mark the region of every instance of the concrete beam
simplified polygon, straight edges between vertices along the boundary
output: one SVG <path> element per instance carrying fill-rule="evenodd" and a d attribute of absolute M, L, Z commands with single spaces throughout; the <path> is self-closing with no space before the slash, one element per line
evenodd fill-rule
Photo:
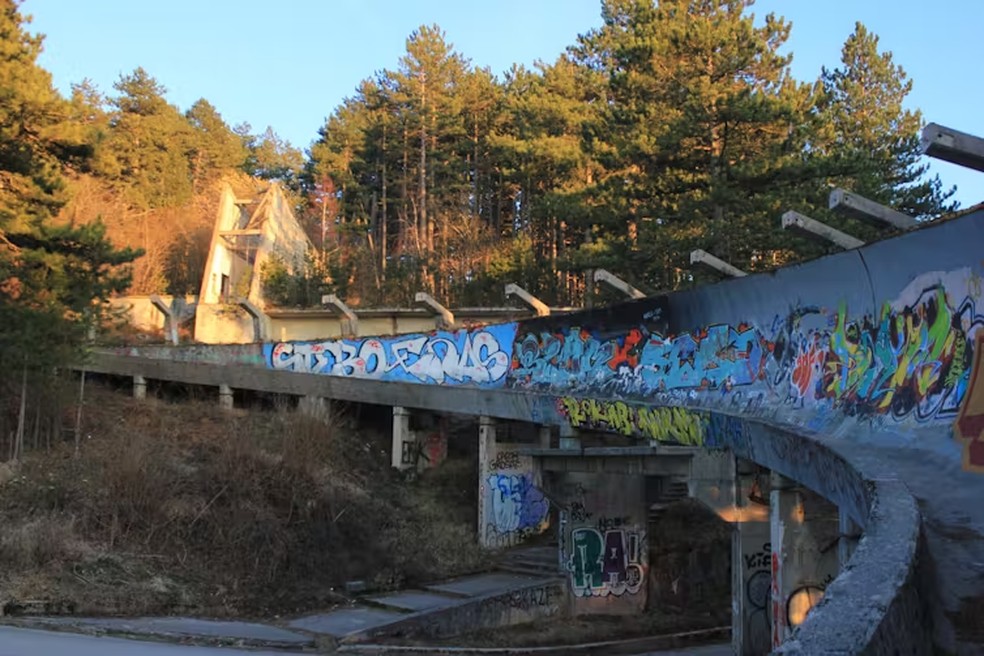
<path fill-rule="evenodd" d="M 429 294 L 425 292 L 418 292 L 415 296 L 415 303 L 431 310 L 438 318 L 437 328 L 453 328 L 455 321 L 453 313 L 441 304 Z"/>
<path fill-rule="evenodd" d="M 510 283 L 505 286 L 505 295 L 508 297 L 515 297 L 522 301 L 524 304 L 535 312 L 536 316 L 550 316 L 550 308 L 544 303 L 523 288 L 513 283 Z"/>
<path fill-rule="evenodd" d="M 158 294 L 152 294 L 149 299 L 153 306 L 165 316 L 165 325 L 164 327 L 166 340 L 177 346 L 178 342 L 177 321 L 172 310 L 163 300 Z"/>
<path fill-rule="evenodd" d="M 882 205 L 849 191 L 837 188 L 831 192 L 829 198 L 829 208 L 842 215 L 880 227 L 887 225 L 903 230 L 909 230 L 917 226 L 917 221 L 911 216 Z"/>
<path fill-rule="evenodd" d="M 633 286 L 627 282 L 604 269 L 595 269 L 593 276 L 594 282 L 603 284 L 633 299 L 639 299 L 646 298 L 646 294 Z"/>
<path fill-rule="evenodd" d="M 249 314 L 252 320 L 253 326 L 253 338 L 255 342 L 261 342 L 265 340 L 264 328 L 266 317 L 263 311 L 245 297 L 242 297 L 236 300 L 237 305 Z"/>
<path fill-rule="evenodd" d="M 921 146 L 923 153 L 931 157 L 980 171 L 984 171 L 984 139 L 933 123 L 924 126 L 921 136 Z"/>
<path fill-rule="evenodd" d="M 797 212 L 793 211 L 788 211 L 782 215 L 782 227 L 793 231 L 803 236 L 811 239 L 829 241 L 846 250 L 857 248 L 864 245 L 863 241 Z"/>
<path fill-rule="evenodd" d="M 357 314 L 352 310 L 340 299 L 334 294 L 328 294 L 321 297 L 322 304 L 334 308 L 343 317 L 342 334 L 345 335 L 358 336 L 359 333 L 358 318 Z"/>
<path fill-rule="evenodd" d="M 696 249 L 690 253 L 690 264 L 699 264 L 731 277 L 743 277 L 749 274 L 701 249 Z"/>

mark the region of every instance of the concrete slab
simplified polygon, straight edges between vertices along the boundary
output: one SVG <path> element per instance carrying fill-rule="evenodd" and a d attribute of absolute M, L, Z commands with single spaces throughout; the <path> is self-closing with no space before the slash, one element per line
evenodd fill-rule
<path fill-rule="evenodd" d="M 288 623 L 289 627 L 314 633 L 329 635 L 335 637 L 343 637 L 357 632 L 391 623 L 407 616 L 403 613 L 378 609 L 353 607 L 325 613 L 298 618 Z"/>
<path fill-rule="evenodd" d="M 471 597 L 500 592 L 507 592 L 513 589 L 530 585 L 547 579 L 539 577 L 505 573 L 492 573 L 464 578 L 449 582 L 427 586 L 427 590 L 466 597 Z"/>
<path fill-rule="evenodd" d="M 125 633 L 165 636 L 182 636 L 251 641 L 261 643 L 265 642 L 301 646 L 312 643 L 311 637 L 266 624 L 232 621 L 223 621 L 176 617 L 154 618 L 88 618 L 59 617 L 55 618 L 35 618 L 35 620 L 53 625 L 78 627 Z"/>
<path fill-rule="evenodd" d="M 455 603 L 459 603 L 460 599 L 454 598 L 431 592 L 409 590 L 396 593 L 369 597 L 365 599 L 374 603 L 413 612 L 447 607 Z"/>

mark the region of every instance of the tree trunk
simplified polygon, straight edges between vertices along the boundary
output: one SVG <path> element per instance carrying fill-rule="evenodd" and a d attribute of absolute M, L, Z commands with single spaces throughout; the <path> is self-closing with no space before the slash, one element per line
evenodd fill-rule
<path fill-rule="evenodd" d="M 22 377 L 21 394 L 18 421 L 15 437 L 12 460 L 17 461 L 23 454 L 24 432 L 25 434 L 27 386 L 27 371 L 26 364 L 23 364 Z"/>
<path fill-rule="evenodd" d="M 84 394 L 86 374 L 86 370 L 82 369 L 80 381 L 79 397 L 77 407 L 76 417 L 74 429 L 75 453 L 76 458 L 80 457 L 81 423 L 84 399 Z"/>

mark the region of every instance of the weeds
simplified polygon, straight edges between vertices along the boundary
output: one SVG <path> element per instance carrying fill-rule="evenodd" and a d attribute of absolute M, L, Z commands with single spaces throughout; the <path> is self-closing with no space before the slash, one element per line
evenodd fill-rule
<path fill-rule="evenodd" d="M 194 401 L 175 405 L 152 401 L 140 402 L 93 387 L 85 418 L 86 439 L 79 458 L 73 458 L 73 444 L 56 445 L 50 453 L 34 453 L 0 479 L 0 520 L 5 529 L 0 541 L 0 598 L 16 596 L 26 589 L 73 599 L 80 612 L 195 612 L 216 615 L 286 612 L 327 605 L 339 599 L 333 591 L 351 579 L 365 579 L 383 588 L 456 574 L 481 567 L 472 524 L 475 507 L 460 509 L 462 497 L 449 491 L 475 487 L 475 481 L 452 482 L 470 474 L 468 469 L 450 465 L 446 472 L 409 483 L 389 467 L 388 436 L 361 433 L 339 418 L 326 423 L 292 411 L 223 413 L 212 405 Z"/>

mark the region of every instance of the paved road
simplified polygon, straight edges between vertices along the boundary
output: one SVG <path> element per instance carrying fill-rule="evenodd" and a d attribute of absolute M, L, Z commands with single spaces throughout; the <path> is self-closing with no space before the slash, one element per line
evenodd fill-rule
<path fill-rule="evenodd" d="M 726 643 L 725 644 L 701 646 L 677 650 L 650 652 L 634 655 L 637 656 L 732 656 L 731 645 Z"/>
<path fill-rule="evenodd" d="M 272 656 L 287 656 L 292 653 L 297 654 L 302 652 L 264 651 L 200 647 L 150 642 L 143 642 L 119 638 L 90 636 L 61 632 L 51 632 L 0 626 L 0 656 Z"/>

